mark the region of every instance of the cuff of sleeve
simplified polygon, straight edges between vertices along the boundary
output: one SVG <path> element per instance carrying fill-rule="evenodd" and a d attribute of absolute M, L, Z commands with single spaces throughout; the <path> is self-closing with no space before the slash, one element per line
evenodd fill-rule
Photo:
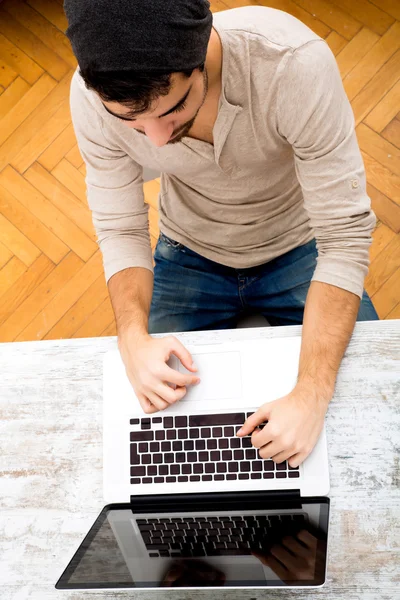
<path fill-rule="evenodd" d="M 312 281 L 317 281 L 335 286 L 355 294 L 362 298 L 364 287 L 364 280 L 368 271 L 368 267 L 340 258 L 319 257 Z"/>
<path fill-rule="evenodd" d="M 103 258 L 104 266 L 105 278 L 107 283 L 114 274 L 128 268 L 140 267 L 145 268 L 153 272 L 153 267 L 152 263 L 144 259 L 139 259 L 136 257 L 124 257 L 126 258 L 108 262 L 106 263 Z"/>

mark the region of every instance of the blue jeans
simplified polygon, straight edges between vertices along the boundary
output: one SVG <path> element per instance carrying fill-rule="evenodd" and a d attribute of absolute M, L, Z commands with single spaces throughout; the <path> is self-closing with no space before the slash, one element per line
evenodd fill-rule
<path fill-rule="evenodd" d="M 205 258 L 161 233 L 155 252 L 154 288 L 149 321 L 149 332 L 153 333 L 235 328 L 239 319 L 246 314 L 262 314 L 272 326 L 302 324 L 306 298 L 316 265 L 317 252 L 315 240 L 292 250 L 270 262 L 254 267 L 243 269 L 230 268 Z M 356 320 L 377 320 L 378 316 L 365 290 Z"/>

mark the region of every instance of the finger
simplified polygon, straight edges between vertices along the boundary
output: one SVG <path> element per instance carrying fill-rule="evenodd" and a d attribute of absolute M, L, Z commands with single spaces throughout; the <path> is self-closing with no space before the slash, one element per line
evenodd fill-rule
<path fill-rule="evenodd" d="M 302 556 L 306 550 L 305 549 L 304 547 L 296 537 L 290 536 L 286 536 L 282 539 L 282 543 L 284 547 L 288 549 L 291 553 L 297 556 Z"/>
<path fill-rule="evenodd" d="M 172 404 L 180 400 L 185 396 L 186 392 L 186 387 L 182 386 L 175 389 L 172 388 L 166 384 L 161 384 L 161 383 L 155 387 L 154 391 L 161 399 L 170 404 Z"/>
<path fill-rule="evenodd" d="M 318 541 L 311 533 L 304 529 L 297 534 L 297 538 L 308 548 L 311 549 L 315 548 Z"/>
<path fill-rule="evenodd" d="M 136 394 L 136 395 L 143 410 L 146 414 L 151 414 L 158 411 L 158 409 L 154 406 L 152 404 L 148 398 L 142 394 Z"/>
<path fill-rule="evenodd" d="M 258 425 L 266 420 L 269 414 L 267 407 L 267 405 L 263 405 L 249 417 L 246 420 L 242 427 L 238 430 L 237 435 L 241 436 L 251 434 Z"/>
<path fill-rule="evenodd" d="M 298 467 L 306 459 L 308 455 L 304 453 L 296 453 L 290 458 L 289 462 L 289 466 L 294 467 Z"/>
<path fill-rule="evenodd" d="M 276 545 L 271 548 L 271 554 L 276 558 L 289 570 L 295 569 L 297 565 L 296 566 L 296 561 L 294 556 L 290 552 L 280 545 Z"/>
<path fill-rule="evenodd" d="M 267 445 L 273 441 L 273 439 L 266 426 L 262 429 L 256 428 L 252 434 L 251 438 L 252 444 L 255 448 L 261 448 Z"/>
<path fill-rule="evenodd" d="M 190 371 L 195 372 L 197 371 L 197 367 L 194 364 L 193 359 L 190 353 L 180 341 L 176 338 L 171 336 L 171 337 L 167 338 L 170 344 L 171 352 L 177 356 L 185 368 Z"/>
<path fill-rule="evenodd" d="M 165 382 L 174 384 L 180 387 L 191 385 L 195 385 L 200 382 L 200 378 L 195 375 L 181 373 L 172 368 L 165 364 L 165 368 L 160 369 L 160 378 Z"/>
<path fill-rule="evenodd" d="M 289 450 L 284 450 L 280 452 L 277 454 L 271 456 L 272 460 L 276 463 L 279 464 L 284 462 L 288 460 L 293 455 L 293 451 Z"/>
<path fill-rule="evenodd" d="M 169 403 L 162 399 L 159 395 L 152 391 L 151 391 L 147 393 L 147 396 L 152 405 L 153 405 L 159 410 L 163 410 L 168 407 L 169 407 Z"/>
<path fill-rule="evenodd" d="M 277 576 L 281 579 L 284 580 L 288 578 L 289 573 L 285 566 L 274 557 L 272 555 L 268 555 L 265 560 L 265 562 L 261 561 L 266 566 L 267 566 L 272 569 Z"/>

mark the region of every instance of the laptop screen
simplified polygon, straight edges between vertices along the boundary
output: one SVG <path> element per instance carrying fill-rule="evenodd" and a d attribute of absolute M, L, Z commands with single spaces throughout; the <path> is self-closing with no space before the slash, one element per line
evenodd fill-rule
<path fill-rule="evenodd" d="M 325 581 L 329 508 L 329 500 L 324 498 L 301 499 L 296 503 L 273 509 L 218 510 L 154 513 L 133 513 L 129 504 L 105 507 L 56 585 L 58 589 L 134 588 L 149 589 L 163 587 L 199 588 L 212 587 L 292 587 L 321 586 Z"/>

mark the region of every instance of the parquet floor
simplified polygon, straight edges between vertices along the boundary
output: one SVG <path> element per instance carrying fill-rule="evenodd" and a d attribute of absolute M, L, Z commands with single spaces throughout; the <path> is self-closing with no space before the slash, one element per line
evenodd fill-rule
<path fill-rule="evenodd" d="M 0 342 L 108 335 L 115 334 L 114 319 L 103 276 L 101 257 L 97 246 L 85 195 L 85 168 L 77 146 L 70 119 L 68 97 L 70 81 L 76 62 L 64 33 L 66 26 L 61 0 L 4 0 L 0 5 Z M 347 92 L 355 113 L 357 132 L 367 171 L 368 189 L 378 221 L 371 250 L 371 266 L 366 285 L 381 318 L 400 318 L 400 0 L 212 0 L 213 11 L 251 4 L 261 4 L 285 10 L 302 20 L 328 42 L 336 56 Z M 150 205 L 150 222 L 153 246 L 158 236 L 157 217 L 157 198 L 160 183 L 156 180 L 145 185 L 145 196 Z"/>

